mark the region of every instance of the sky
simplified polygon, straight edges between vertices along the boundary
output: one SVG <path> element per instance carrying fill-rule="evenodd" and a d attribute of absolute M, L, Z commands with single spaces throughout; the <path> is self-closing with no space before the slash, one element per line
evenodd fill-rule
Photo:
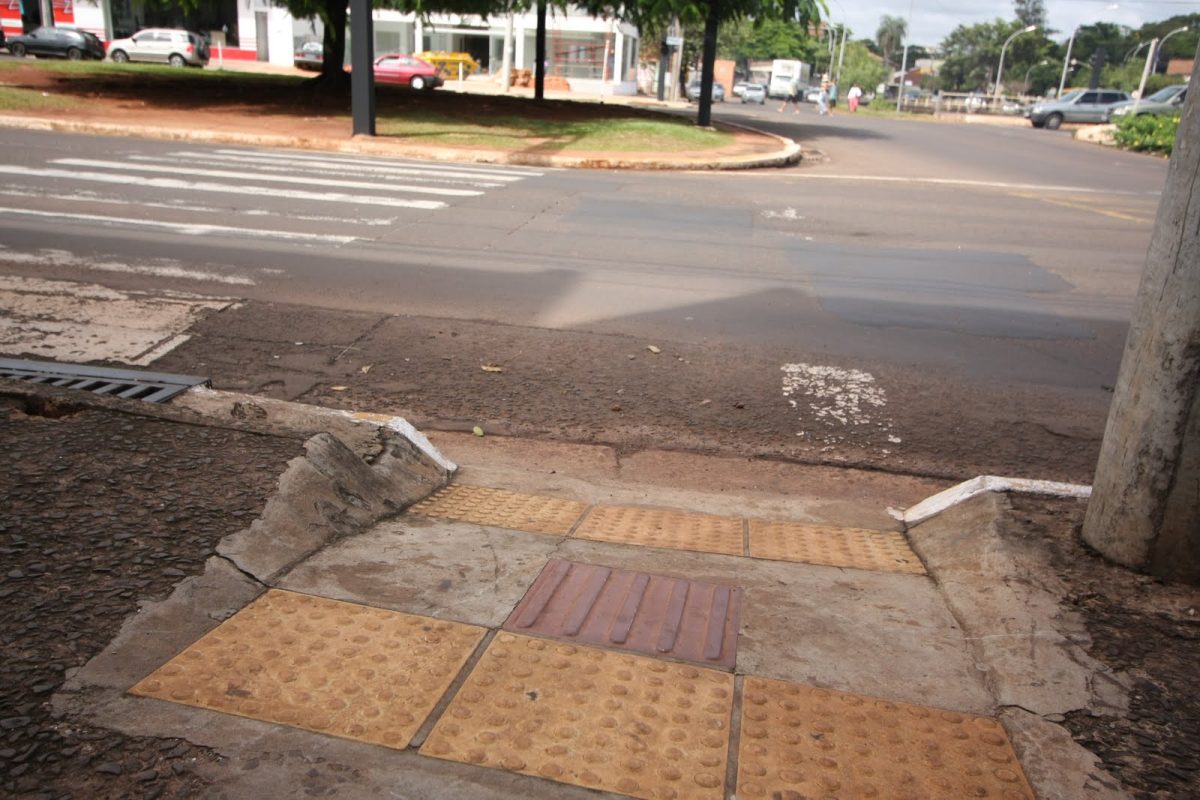
<path fill-rule="evenodd" d="M 1078 25 L 1099 22 L 1110 22 L 1136 28 L 1147 22 L 1157 21 L 1181 14 L 1200 13 L 1200 0 L 1171 0 L 1165 2 L 1117 0 L 1043 0 L 1047 13 L 1048 27 L 1059 32 L 1051 35 L 1053 39 L 1065 41 Z M 1015 19 L 1012 2 L 1004 0 L 911 0 L 910 41 L 927 47 L 938 44 L 958 25 L 989 21 L 997 17 Z M 853 38 L 873 38 L 881 16 L 885 14 L 909 18 L 910 0 L 879 0 L 867 4 L 859 0 L 827 0 L 831 18 L 834 23 L 846 22 Z"/>

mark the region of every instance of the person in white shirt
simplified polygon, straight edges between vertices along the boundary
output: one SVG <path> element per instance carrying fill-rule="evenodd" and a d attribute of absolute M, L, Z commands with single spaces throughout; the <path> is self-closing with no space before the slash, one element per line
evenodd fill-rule
<path fill-rule="evenodd" d="M 859 104 L 862 93 L 861 88 L 855 83 L 848 92 L 847 95 L 848 105 L 851 112 L 855 112 Z"/>

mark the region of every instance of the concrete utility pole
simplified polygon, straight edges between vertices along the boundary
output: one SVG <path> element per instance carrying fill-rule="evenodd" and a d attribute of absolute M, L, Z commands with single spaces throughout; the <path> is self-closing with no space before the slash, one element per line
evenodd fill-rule
<path fill-rule="evenodd" d="M 1158 212 L 1110 412 L 1082 533 L 1084 540 L 1114 562 L 1164 578 L 1200 583 L 1200 100 L 1193 94 L 1186 101 Z M 1190 81 L 1200 80 L 1200 51 Z"/>
<path fill-rule="evenodd" d="M 351 68 L 352 132 L 356 135 L 374 136 L 376 132 L 376 116 L 373 65 L 374 39 L 372 10 L 370 0 L 351 0 Z"/>

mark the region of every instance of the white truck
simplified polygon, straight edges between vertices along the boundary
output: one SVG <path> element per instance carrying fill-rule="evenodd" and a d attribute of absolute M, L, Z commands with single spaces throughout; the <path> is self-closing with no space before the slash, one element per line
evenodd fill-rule
<path fill-rule="evenodd" d="M 809 64 L 796 60 L 773 60 L 772 63 L 768 95 L 773 98 L 782 98 L 802 93 L 808 86 L 811 80 L 812 68 Z"/>

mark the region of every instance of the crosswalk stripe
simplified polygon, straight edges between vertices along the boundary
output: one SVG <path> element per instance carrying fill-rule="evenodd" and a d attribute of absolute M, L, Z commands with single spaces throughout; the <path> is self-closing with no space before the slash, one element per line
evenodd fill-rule
<path fill-rule="evenodd" d="M 521 176 L 497 175 L 456 171 L 433 171 L 405 166 L 379 166 L 339 160 L 306 160 L 302 162 L 283 161 L 255 156 L 224 155 L 190 151 L 178 151 L 164 157 L 144 156 L 132 156 L 131 159 L 137 161 L 178 163 L 178 159 L 204 160 L 209 162 L 252 165 L 260 169 L 282 170 L 287 169 L 314 171 L 336 171 L 342 173 L 355 173 L 373 176 L 397 176 L 420 177 L 427 181 L 452 183 L 465 182 L 475 186 L 493 188 L 525 179 Z"/>
<path fill-rule="evenodd" d="M 0 215 L 13 215 L 95 222 L 106 224 L 118 224 L 168 229 L 186 235 L 231 234 L 264 238 L 342 244 L 358 241 L 359 237 L 349 236 L 280 231 L 265 229 L 251 229 L 228 226 L 199 223 L 181 223 L 77 213 L 40 211 L 35 210 L 0 207 Z"/>
<path fill-rule="evenodd" d="M 250 174 L 238 171 L 193 169 L 176 166 L 156 166 L 117 161 L 66 158 L 68 159 L 54 159 L 50 163 L 66 166 L 87 167 L 139 172 L 164 173 L 211 178 L 224 178 L 304 185 L 373 190 L 389 193 L 399 192 L 460 197 L 480 196 L 483 192 L 474 190 L 441 188 L 394 184 L 388 184 L 280 175 Z"/>
<path fill-rule="evenodd" d="M 138 179 L 128 175 L 59 169 L 40 169 L 9 165 L 0 165 L 0 174 L 117 184 L 127 186 L 133 184 L 144 187 L 196 192 L 209 192 L 290 199 L 345 203 L 428 210 L 446 208 L 446 203 L 442 201 L 405 199 L 367 195 L 356 195 L 337 192 L 311 192 L 273 187 L 227 184 L 202 181 L 186 181 L 177 179 L 145 177 Z"/>
<path fill-rule="evenodd" d="M 221 149 L 213 152 L 220 154 L 253 156 L 266 159 L 301 162 L 306 161 L 335 161 L 342 164 L 370 166 L 397 166 L 431 172 L 444 172 L 449 171 L 490 176 L 542 177 L 545 173 L 541 171 L 535 171 L 506 167 L 486 167 L 436 164 L 425 162 L 403 161 L 391 161 L 384 159 L 358 159 L 284 152 L 264 152 L 249 150 Z"/>

